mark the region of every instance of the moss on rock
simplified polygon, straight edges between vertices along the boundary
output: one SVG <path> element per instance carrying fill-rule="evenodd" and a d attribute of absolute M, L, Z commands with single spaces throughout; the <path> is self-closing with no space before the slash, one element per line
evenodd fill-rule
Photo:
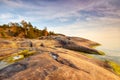
<path fill-rule="evenodd" d="M 116 74 L 120 76 L 120 65 L 112 61 L 107 61 L 107 62 L 111 67 Z"/>
<path fill-rule="evenodd" d="M 25 58 L 26 57 L 30 56 L 36 53 L 35 51 L 23 50 L 17 53 L 15 53 L 11 55 L 10 56 L 5 58 L 5 59 L 2 60 L 9 63 L 13 63 L 20 60 Z"/>

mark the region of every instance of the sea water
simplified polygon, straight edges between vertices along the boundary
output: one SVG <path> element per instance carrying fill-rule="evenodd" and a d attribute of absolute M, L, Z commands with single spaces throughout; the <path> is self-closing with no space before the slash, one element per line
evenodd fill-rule
<path fill-rule="evenodd" d="M 100 50 L 106 53 L 105 54 L 104 56 L 98 55 L 94 55 L 95 57 L 101 59 L 105 59 L 114 61 L 118 63 L 120 63 L 120 27 L 100 27 L 88 28 L 88 27 L 84 29 L 80 31 L 79 30 L 79 34 L 76 30 L 77 34 L 77 36 L 89 39 L 90 40 L 97 42 L 101 44 L 102 45 L 95 48 L 99 50 Z"/>
<path fill-rule="evenodd" d="M 104 55 L 92 55 L 95 56 L 95 57 L 100 59 L 103 60 L 108 60 L 113 61 L 119 64 L 120 64 L 120 50 L 114 50 L 116 49 L 111 50 L 113 49 L 108 49 L 101 46 L 100 46 L 95 49 L 100 50 L 104 52 L 106 54 Z"/>

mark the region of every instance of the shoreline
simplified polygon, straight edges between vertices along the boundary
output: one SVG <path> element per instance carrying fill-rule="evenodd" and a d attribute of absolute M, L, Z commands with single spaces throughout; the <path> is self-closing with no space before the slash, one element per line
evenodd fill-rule
<path fill-rule="evenodd" d="M 47 61 L 52 62 L 48 64 L 56 66 L 55 64 L 58 64 L 57 67 L 64 66 L 64 67 L 69 66 L 70 70 L 73 70 L 74 72 L 73 68 L 78 69 L 80 72 L 81 68 L 84 68 L 88 72 L 90 71 L 90 73 L 94 73 L 95 72 L 91 72 L 88 67 L 84 67 L 86 66 L 92 67 L 90 68 L 96 67 L 96 70 L 102 69 L 100 71 L 104 70 L 103 71 L 103 72 L 107 70 L 108 73 L 115 76 L 115 74 L 109 71 L 111 70 L 110 66 L 104 62 L 103 61 L 92 58 L 89 58 L 88 56 L 81 54 L 85 52 L 86 52 L 87 49 L 87 54 L 95 53 L 94 54 L 98 55 L 101 53 L 97 50 L 95 49 L 90 47 L 90 46 L 94 47 L 92 46 L 99 43 L 97 43 L 86 39 L 80 38 L 71 37 L 69 38 L 65 36 L 47 36 L 49 37 L 44 37 L 44 39 L 40 38 L 41 39 L 15 39 L 12 41 L 12 39 L 8 41 L 1 41 L 1 43 L 5 45 L 1 46 L 1 49 L 7 49 L 8 47 L 15 48 L 15 47 L 17 48 L 15 51 L 15 49 L 7 51 L 5 52 L 11 55 L 6 59 L 2 61 L 7 61 L 11 63 L 12 60 L 12 64 L 11 64 L 0 70 L 0 76 L 2 72 L 4 75 L 11 74 L 14 69 L 15 68 L 11 68 L 10 71 L 10 73 L 5 73 L 4 71 L 9 69 L 10 67 L 14 67 L 18 65 L 22 66 L 21 67 L 27 66 L 33 64 L 35 64 L 34 61 L 35 58 L 37 62 L 38 61 L 39 61 L 35 66 L 42 65 L 40 66 L 46 67 L 42 64 L 46 64 L 47 65 L 48 62 L 45 61 Z M 31 67 L 26 67 L 25 69 L 25 71 L 29 70 L 27 68 L 33 69 L 32 65 Z M 44 63 L 43 63 L 38 59 L 43 60 L 41 59 L 45 60 Z M 16 73 L 12 74 L 14 77 L 14 74 L 19 75 L 19 73 L 15 72 Z M 38 58 L 39 55 L 39 57 L 43 56 L 43 58 Z M 55 57 L 51 56 L 51 54 L 55 56 L 57 57 Z M 86 65 L 83 67 L 80 65 L 84 65 L 82 64 Z M 14 41 L 14 47 L 13 45 L 13 41 Z M 95 47 L 99 45 L 94 46 Z M 28 61 L 31 60 L 31 62 Z M 68 69 L 68 68 L 69 67 L 65 68 Z M 16 78 L 15 76 L 14 80 Z M 32 47 L 31 45 L 32 42 Z M 16 59 L 15 61 L 13 60 Z M 20 65 L 23 64 L 25 65 Z M 51 63 L 55 63 L 53 64 Z M 62 69 L 64 69 L 63 67 Z M 80 71 L 79 69 L 80 67 Z M 89 52 L 91 53 L 88 53 Z M 48 59 L 50 60 L 47 60 Z"/>

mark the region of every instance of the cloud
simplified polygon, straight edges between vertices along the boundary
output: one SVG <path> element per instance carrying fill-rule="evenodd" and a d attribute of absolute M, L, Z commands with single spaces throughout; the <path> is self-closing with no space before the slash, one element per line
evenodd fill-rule
<path fill-rule="evenodd" d="M 16 8 L 20 7 L 24 7 L 24 5 L 21 0 L 16 0 L 18 1 L 14 0 L 1 0 L 2 3 L 7 5 L 7 6 Z"/>
<path fill-rule="evenodd" d="M 12 18 L 12 15 L 9 13 L 5 13 L 7 14 L 0 14 L 0 18 L 3 19 L 8 19 Z"/>
<path fill-rule="evenodd" d="M 97 20 L 95 19 L 102 21 L 104 24 L 104 18 L 107 19 L 105 18 L 111 19 L 112 17 L 114 21 L 120 17 L 120 9 L 119 11 L 120 6 L 119 4 L 118 6 L 119 0 L 98 0 L 100 1 L 96 0 L 33 0 L 0 0 L 1 4 L 5 4 L 3 5 L 1 5 L 0 9 L 4 9 L 5 6 L 7 10 L 13 9 L 11 11 L 5 11 L 0 12 L 0 16 L 1 14 L 3 19 L 3 17 L 6 18 L 2 15 L 5 14 L 5 16 L 7 12 L 6 20 L 8 17 L 12 19 L 7 19 L 9 20 L 17 20 L 23 19 L 28 20 L 32 22 L 37 22 L 44 21 L 44 23 L 50 21 L 54 24 L 58 26 L 62 23 L 69 22 L 71 26 L 71 21 L 75 22 L 79 22 L 78 21 L 82 23 L 82 21 L 88 21 Z M 58 25 L 53 22 L 56 22 L 57 20 Z M 9 13 L 10 15 L 7 14 Z M 115 5 L 116 3 L 117 5 Z M 11 15 L 12 13 L 12 17 Z M 14 16 L 14 19 L 13 18 Z"/>
<path fill-rule="evenodd" d="M 30 21 L 28 20 L 34 21 L 30 18 L 28 18 L 24 16 L 11 14 L 12 13 L 3 13 L 5 14 L 0 14 L 0 19 L 1 17 L 0 23 L 4 23 L 15 22 L 20 22 L 22 20 Z"/>
<path fill-rule="evenodd" d="M 55 32 L 62 33 L 64 34 L 74 36 L 72 35 L 80 36 L 92 39 L 96 36 L 99 38 L 97 39 L 104 38 L 99 36 L 103 36 L 105 34 L 107 34 L 111 33 L 110 35 L 115 36 L 115 35 L 110 32 L 110 31 L 115 30 L 114 32 L 118 32 L 119 35 L 120 29 L 120 4 L 119 6 L 120 2 L 119 0 L 0 0 L 0 11 L 1 9 L 0 16 L 0 24 L 11 22 L 19 22 L 22 20 L 30 21 L 32 24 L 40 26 L 49 26 L 48 29 L 52 31 L 54 30 Z M 104 37 L 108 37 L 106 36 L 104 36 Z M 114 27 L 115 29 L 112 28 Z M 104 33 L 105 32 L 107 33 Z M 98 33 L 98 36 L 97 35 Z"/>
<path fill-rule="evenodd" d="M 101 17 L 103 18 L 94 18 L 90 19 L 90 18 L 86 21 L 84 21 L 80 20 L 82 21 L 78 20 L 77 22 L 69 24 L 69 25 L 60 26 L 56 27 L 49 27 L 50 30 L 54 30 L 59 33 L 61 33 L 72 36 L 75 35 L 80 36 L 81 32 L 83 34 L 87 32 L 87 31 L 92 32 L 93 31 L 94 33 L 94 30 L 97 31 L 97 29 L 99 33 L 99 30 L 104 30 L 106 28 L 113 28 L 113 27 L 118 29 L 119 32 L 120 30 L 120 19 L 118 18 L 119 19 L 113 18 L 109 18 L 103 17 L 105 18 Z"/>

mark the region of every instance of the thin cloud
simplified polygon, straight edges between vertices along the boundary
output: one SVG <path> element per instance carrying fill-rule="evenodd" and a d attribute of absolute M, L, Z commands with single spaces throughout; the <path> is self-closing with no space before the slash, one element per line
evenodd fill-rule
<path fill-rule="evenodd" d="M 0 9 L 4 9 L 5 6 L 7 10 L 12 9 L 12 10 L 7 12 L 7 11 L 3 10 L 5 11 L 0 12 L 1 18 L 10 18 L 12 18 L 7 20 L 14 20 L 12 19 L 19 21 L 17 20 L 23 19 L 35 22 L 43 21 L 44 23 L 49 21 L 53 21 L 51 23 L 56 25 L 58 26 L 63 22 L 70 21 L 78 22 L 78 21 L 82 23 L 82 21 L 97 20 L 102 19 L 101 21 L 104 22 L 104 20 L 101 18 L 114 18 L 112 19 L 116 21 L 120 16 L 120 9 L 119 11 L 120 6 L 119 4 L 118 6 L 119 0 L 98 0 L 64 0 L 33 0 L 0 0 L 1 4 L 5 4 L 1 6 Z M 12 14 L 12 16 L 10 15 L 4 16 L 2 15 L 7 13 Z M 53 22 L 54 20 L 59 22 L 57 23 L 61 23 L 59 24 L 58 25 Z M 18 15 L 21 16 L 22 14 L 22 17 L 18 17 Z M 1 23 L 3 19 L 0 21 Z M 71 26 L 71 22 L 69 23 Z M 117 5 L 115 5 L 116 3 Z M 15 17 L 12 17 L 13 16 Z"/>

